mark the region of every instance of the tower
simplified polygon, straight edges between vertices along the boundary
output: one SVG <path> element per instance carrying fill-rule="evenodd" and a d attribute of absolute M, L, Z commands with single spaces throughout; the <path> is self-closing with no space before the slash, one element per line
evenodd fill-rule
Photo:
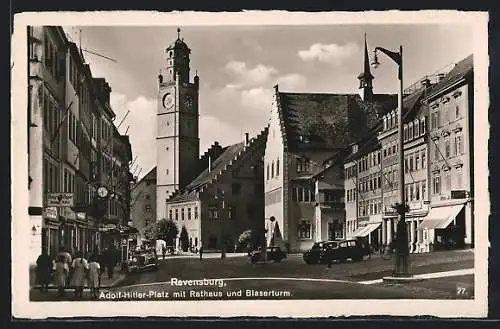
<path fill-rule="evenodd" d="M 191 51 L 180 37 L 180 29 L 177 29 L 178 37 L 166 50 L 166 59 L 158 77 L 157 142 L 157 195 L 157 220 L 167 218 L 166 211 L 166 200 L 174 191 L 184 187 L 192 180 L 197 173 L 199 154 L 199 110 L 198 106 L 199 78 L 196 74 L 192 83 L 190 81 L 190 55 Z"/>
<path fill-rule="evenodd" d="M 358 77 L 360 82 L 359 89 L 363 89 L 360 94 L 364 101 L 371 101 L 373 94 L 373 87 L 372 82 L 374 78 L 370 70 L 370 63 L 368 53 L 366 37 L 366 33 L 365 32 L 364 63 L 364 68 L 362 73 Z"/>

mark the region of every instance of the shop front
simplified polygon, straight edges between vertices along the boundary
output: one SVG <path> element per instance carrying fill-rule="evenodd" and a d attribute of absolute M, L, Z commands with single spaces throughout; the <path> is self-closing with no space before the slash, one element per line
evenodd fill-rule
<path fill-rule="evenodd" d="M 465 246 L 466 231 L 465 204 L 458 204 L 438 206 L 431 208 L 428 214 L 419 226 L 419 229 L 422 233 L 422 243 L 425 251 L 444 250 L 462 248 Z"/>

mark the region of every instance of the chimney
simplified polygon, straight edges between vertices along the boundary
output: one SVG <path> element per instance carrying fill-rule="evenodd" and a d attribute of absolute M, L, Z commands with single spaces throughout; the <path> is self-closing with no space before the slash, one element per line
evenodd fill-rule
<path fill-rule="evenodd" d="M 249 142 L 249 133 L 247 133 L 249 132 L 245 133 L 245 144 L 243 145 L 248 146 Z"/>
<path fill-rule="evenodd" d="M 211 156 L 209 153 L 208 158 L 208 172 L 210 173 L 212 168 L 211 167 L 212 165 L 211 160 Z"/>
<path fill-rule="evenodd" d="M 430 81 L 427 77 L 422 80 L 421 81 L 421 86 L 427 88 L 431 85 Z"/>

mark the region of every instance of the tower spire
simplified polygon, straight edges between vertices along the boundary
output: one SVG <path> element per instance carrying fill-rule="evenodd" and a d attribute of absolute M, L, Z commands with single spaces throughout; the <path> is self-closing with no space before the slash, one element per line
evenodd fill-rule
<path fill-rule="evenodd" d="M 363 92 L 361 94 L 364 101 L 370 101 L 373 94 L 373 90 L 372 81 L 374 78 L 371 73 L 370 66 L 370 60 L 369 60 L 367 43 L 366 32 L 364 35 L 364 56 L 363 71 L 359 74 L 358 78 L 360 82 L 359 89 L 363 89 Z"/>
<path fill-rule="evenodd" d="M 181 29 L 179 28 L 177 28 L 177 32 L 178 36 L 177 39 L 180 39 L 180 33 Z"/>
<path fill-rule="evenodd" d="M 370 66 L 370 62 L 368 54 L 368 50 L 367 43 L 366 32 L 364 35 L 364 41 L 365 45 L 364 52 L 364 74 L 366 79 L 368 80 L 368 79 L 372 80 L 374 78 L 372 74 L 371 73 Z"/>

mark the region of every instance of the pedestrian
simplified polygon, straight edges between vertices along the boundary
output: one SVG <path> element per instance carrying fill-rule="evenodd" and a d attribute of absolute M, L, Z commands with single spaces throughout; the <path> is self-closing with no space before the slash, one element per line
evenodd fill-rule
<path fill-rule="evenodd" d="M 36 279 L 40 287 L 40 292 L 48 292 L 48 286 L 51 280 L 51 275 L 53 267 L 53 263 L 46 251 L 47 250 L 42 250 L 41 254 L 38 258 L 36 262 Z"/>
<path fill-rule="evenodd" d="M 89 267 L 87 260 L 83 256 L 81 252 L 77 252 L 75 256 L 76 256 L 72 263 L 73 273 L 71 280 L 71 286 L 75 288 L 75 296 L 77 299 L 83 297 L 83 291 Z"/>
<path fill-rule="evenodd" d="M 62 298 L 65 294 L 65 289 L 67 285 L 67 282 L 69 274 L 69 267 L 66 261 L 66 258 L 64 254 L 59 254 L 56 259 L 55 265 L 54 282 L 58 290 L 58 296 Z"/>
<path fill-rule="evenodd" d="M 105 255 L 107 272 L 108 274 L 108 278 L 111 279 L 113 278 L 114 272 L 114 268 L 116 265 L 116 256 L 114 250 L 111 248 L 107 250 L 107 255 Z"/>
<path fill-rule="evenodd" d="M 162 254 L 164 260 L 166 257 L 166 248 L 163 244 L 162 247 Z"/>
<path fill-rule="evenodd" d="M 66 249 L 63 245 L 60 249 L 59 256 L 60 254 L 63 258 L 64 256 L 64 260 L 67 265 L 69 271 L 68 275 L 66 279 L 66 287 L 68 287 L 70 279 L 72 275 L 72 269 L 71 267 L 72 263 L 72 259 L 71 255 Z"/>
<path fill-rule="evenodd" d="M 88 281 L 91 292 L 91 294 L 92 298 L 97 299 L 100 287 L 100 277 L 101 273 L 100 269 L 100 265 L 97 259 L 97 255 L 92 255 L 89 259 Z"/>
<path fill-rule="evenodd" d="M 201 262 L 203 255 L 203 245 L 200 244 L 199 253 L 199 258 Z"/>
<path fill-rule="evenodd" d="M 106 267 L 107 261 L 106 256 L 107 258 L 107 248 L 103 250 L 99 255 L 98 261 L 100 265 L 100 271 L 101 275 L 106 271 Z"/>

